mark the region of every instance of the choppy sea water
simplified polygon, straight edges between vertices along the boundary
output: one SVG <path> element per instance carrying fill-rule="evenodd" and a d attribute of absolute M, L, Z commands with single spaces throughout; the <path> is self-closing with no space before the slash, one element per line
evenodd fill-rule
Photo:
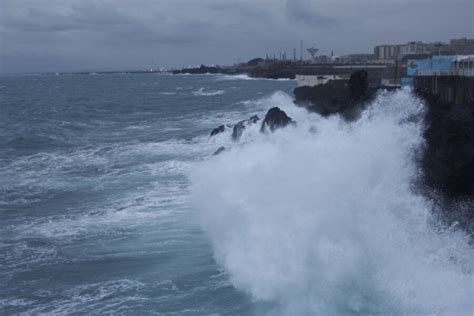
<path fill-rule="evenodd" d="M 324 118 L 293 106 L 291 98 L 294 81 L 255 80 L 217 75 L 183 76 L 117 74 L 109 75 L 12 76 L 0 78 L 0 314 L 107 314 L 141 315 L 148 314 L 179 315 L 370 315 L 469 315 L 474 310 L 473 253 L 465 232 L 439 225 L 431 215 L 434 204 L 415 189 L 419 173 L 417 157 L 423 149 L 423 105 L 408 91 L 381 94 L 356 123 L 346 123 L 338 117 Z M 272 105 L 282 107 L 299 124 L 271 134 L 261 134 L 257 125 L 246 129 L 239 142 L 232 142 L 230 129 L 211 139 L 208 132 L 218 125 L 237 122 L 258 113 L 261 118 Z M 222 155 L 211 156 L 220 145 L 228 148 Z"/>

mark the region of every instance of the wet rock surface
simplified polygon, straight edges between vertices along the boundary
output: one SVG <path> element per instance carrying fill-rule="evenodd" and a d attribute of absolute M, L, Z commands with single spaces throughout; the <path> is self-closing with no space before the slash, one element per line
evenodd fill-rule
<path fill-rule="evenodd" d="M 224 125 L 220 125 L 220 126 L 216 128 L 211 131 L 210 136 L 214 136 L 225 131 L 225 127 Z"/>
<path fill-rule="evenodd" d="M 313 86 L 305 86 L 294 88 L 295 103 L 306 108 L 310 111 L 325 116 L 336 114 L 340 114 L 349 121 L 355 119 L 360 111 L 364 109 L 366 104 L 374 98 L 377 89 L 368 87 L 368 73 L 364 70 L 360 70 L 351 74 L 350 80 L 332 80 L 325 84 Z"/>
<path fill-rule="evenodd" d="M 264 132 L 268 129 L 272 132 L 277 129 L 280 128 L 284 127 L 293 122 L 293 120 L 283 111 L 278 107 L 274 107 L 270 109 L 269 109 L 262 123 L 260 131 Z"/>
<path fill-rule="evenodd" d="M 415 78 L 415 92 L 425 101 L 427 112 L 425 120 L 426 126 L 424 134 L 426 142 L 425 152 L 422 159 L 422 166 L 424 177 L 424 182 L 432 189 L 444 196 L 449 202 L 463 200 L 463 205 L 467 203 L 469 211 L 464 213 L 470 220 L 470 226 L 474 232 L 474 102 L 474 78 L 454 76 L 446 76 L 438 78 L 426 77 Z M 450 209 L 459 209 L 455 206 Z"/>
<path fill-rule="evenodd" d="M 233 126 L 232 139 L 235 141 L 239 141 L 242 134 L 246 127 L 247 126 L 257 123 L 260 119 L 257 115 L 255 115 L 246 120 L 243 120 L 239 122 Z"/>

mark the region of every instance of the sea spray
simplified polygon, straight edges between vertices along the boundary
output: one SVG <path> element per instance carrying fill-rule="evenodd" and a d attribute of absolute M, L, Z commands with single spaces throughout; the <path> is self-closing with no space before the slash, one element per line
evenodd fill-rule
<path fill-rule="evenodd" d="M 419 314 L 468 315 L 473 309 L 473 252 L 462 231 L 438 230 L 431 215 L 433 204 L 413 188 L 420 174 L 416 157 L 423 148 L 423 105 L 407 90 L 389 93 L 381 93 L 356 122 L 348 123 L 338 117 L 323 118 L 293 106 L 289 97 L 280 93 L 267 100 L 267 109 L 276 103 L 298 122 L 297 126 L 279 130 L 272 134 L 260 134 L 255 128 L 244 131 L 243 143 L 202 163 L 192 174 L 192 200 L 199 213 L 201 222 L 213 245 L 216 260 L 228 271 L 234 286 L 251 294 L 255 299 L 275 302 L 280 313 L 293 315 L 313 313 L 327 315 L 356 314 Z"/>

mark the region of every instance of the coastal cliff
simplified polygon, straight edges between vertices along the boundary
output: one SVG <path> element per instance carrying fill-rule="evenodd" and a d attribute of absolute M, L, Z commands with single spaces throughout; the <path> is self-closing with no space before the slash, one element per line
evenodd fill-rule
<path fill-rule="evenodd" d="M 426 181 L 431 187 L 444 192 L 448 195 L 457 198 L 474 196 L 474 78 L 464 77 L 444 76 L 446 77 L 421 77 L 416 79 L 415 86 L 416 93 L 425 100 L 427 108 L 425 137 L 427 146 L 425 155 L 423 159 L 423 165 Z"/>
<path fill-rule="evenodd" d="M 420 160 L 420 166 L 423 173 L 422 183 L 427 192 L 434 192 L 446 216 L 450 222 L 456 221 L 474 232 L 474 203 L 471 199 L 474 195 L 474 77 L 445 76 L 443 77 L 420 77 L 415 79 L 415 93 L 423 100 L 426 107 L 425 127 L 424 136 L 426 143 L 424 152 Z M 323 85 L 308 87 L 298 87 L 294 89 L 295 103 L 324 116 L 339 114 L 348 120 L 355 119 L 357 115 L 374 96 L 377 90 L 367 87 L 366 74 L 362 71 L 353 74 L 350 80 L 336 80 Z"/>
<path fill-rule="evenodd" d="M 427 107 L 425 136 L 426 142 L 426 148 L 421 163 L 424 176 L 424 183 L 439 196 L 442 196 L 441 207 L 445 210 L 444 214 L 450 222 L 458 222 L 470 231 L 474 231 L 474 97 L 474 77 L 446 76 L 442 77 L 420 77 L 415 79 L 415 92 L 424 100 Z"/>

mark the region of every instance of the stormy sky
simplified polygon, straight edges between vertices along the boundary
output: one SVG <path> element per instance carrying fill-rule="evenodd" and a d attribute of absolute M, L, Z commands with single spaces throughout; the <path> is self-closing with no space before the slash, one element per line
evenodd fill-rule
<path fill-rule="evenodd" d="M 474 37 L 474 0 L 127 0 L 0 0 L 0 72 L 20 72 L 146 69 L 155 66 L 177 67 L 201 64 L 229 64 L 275 53 L 285 52 L 292 58 L 294 46 L 298 52 L 301 39 L 305 47 L 317 46 L 323 54 L 372 53 L 374 45 L 388 43 L 400 43 L 417 40 L 428 41 L 447 41 L 451 38 L 464 37 Z"/>

